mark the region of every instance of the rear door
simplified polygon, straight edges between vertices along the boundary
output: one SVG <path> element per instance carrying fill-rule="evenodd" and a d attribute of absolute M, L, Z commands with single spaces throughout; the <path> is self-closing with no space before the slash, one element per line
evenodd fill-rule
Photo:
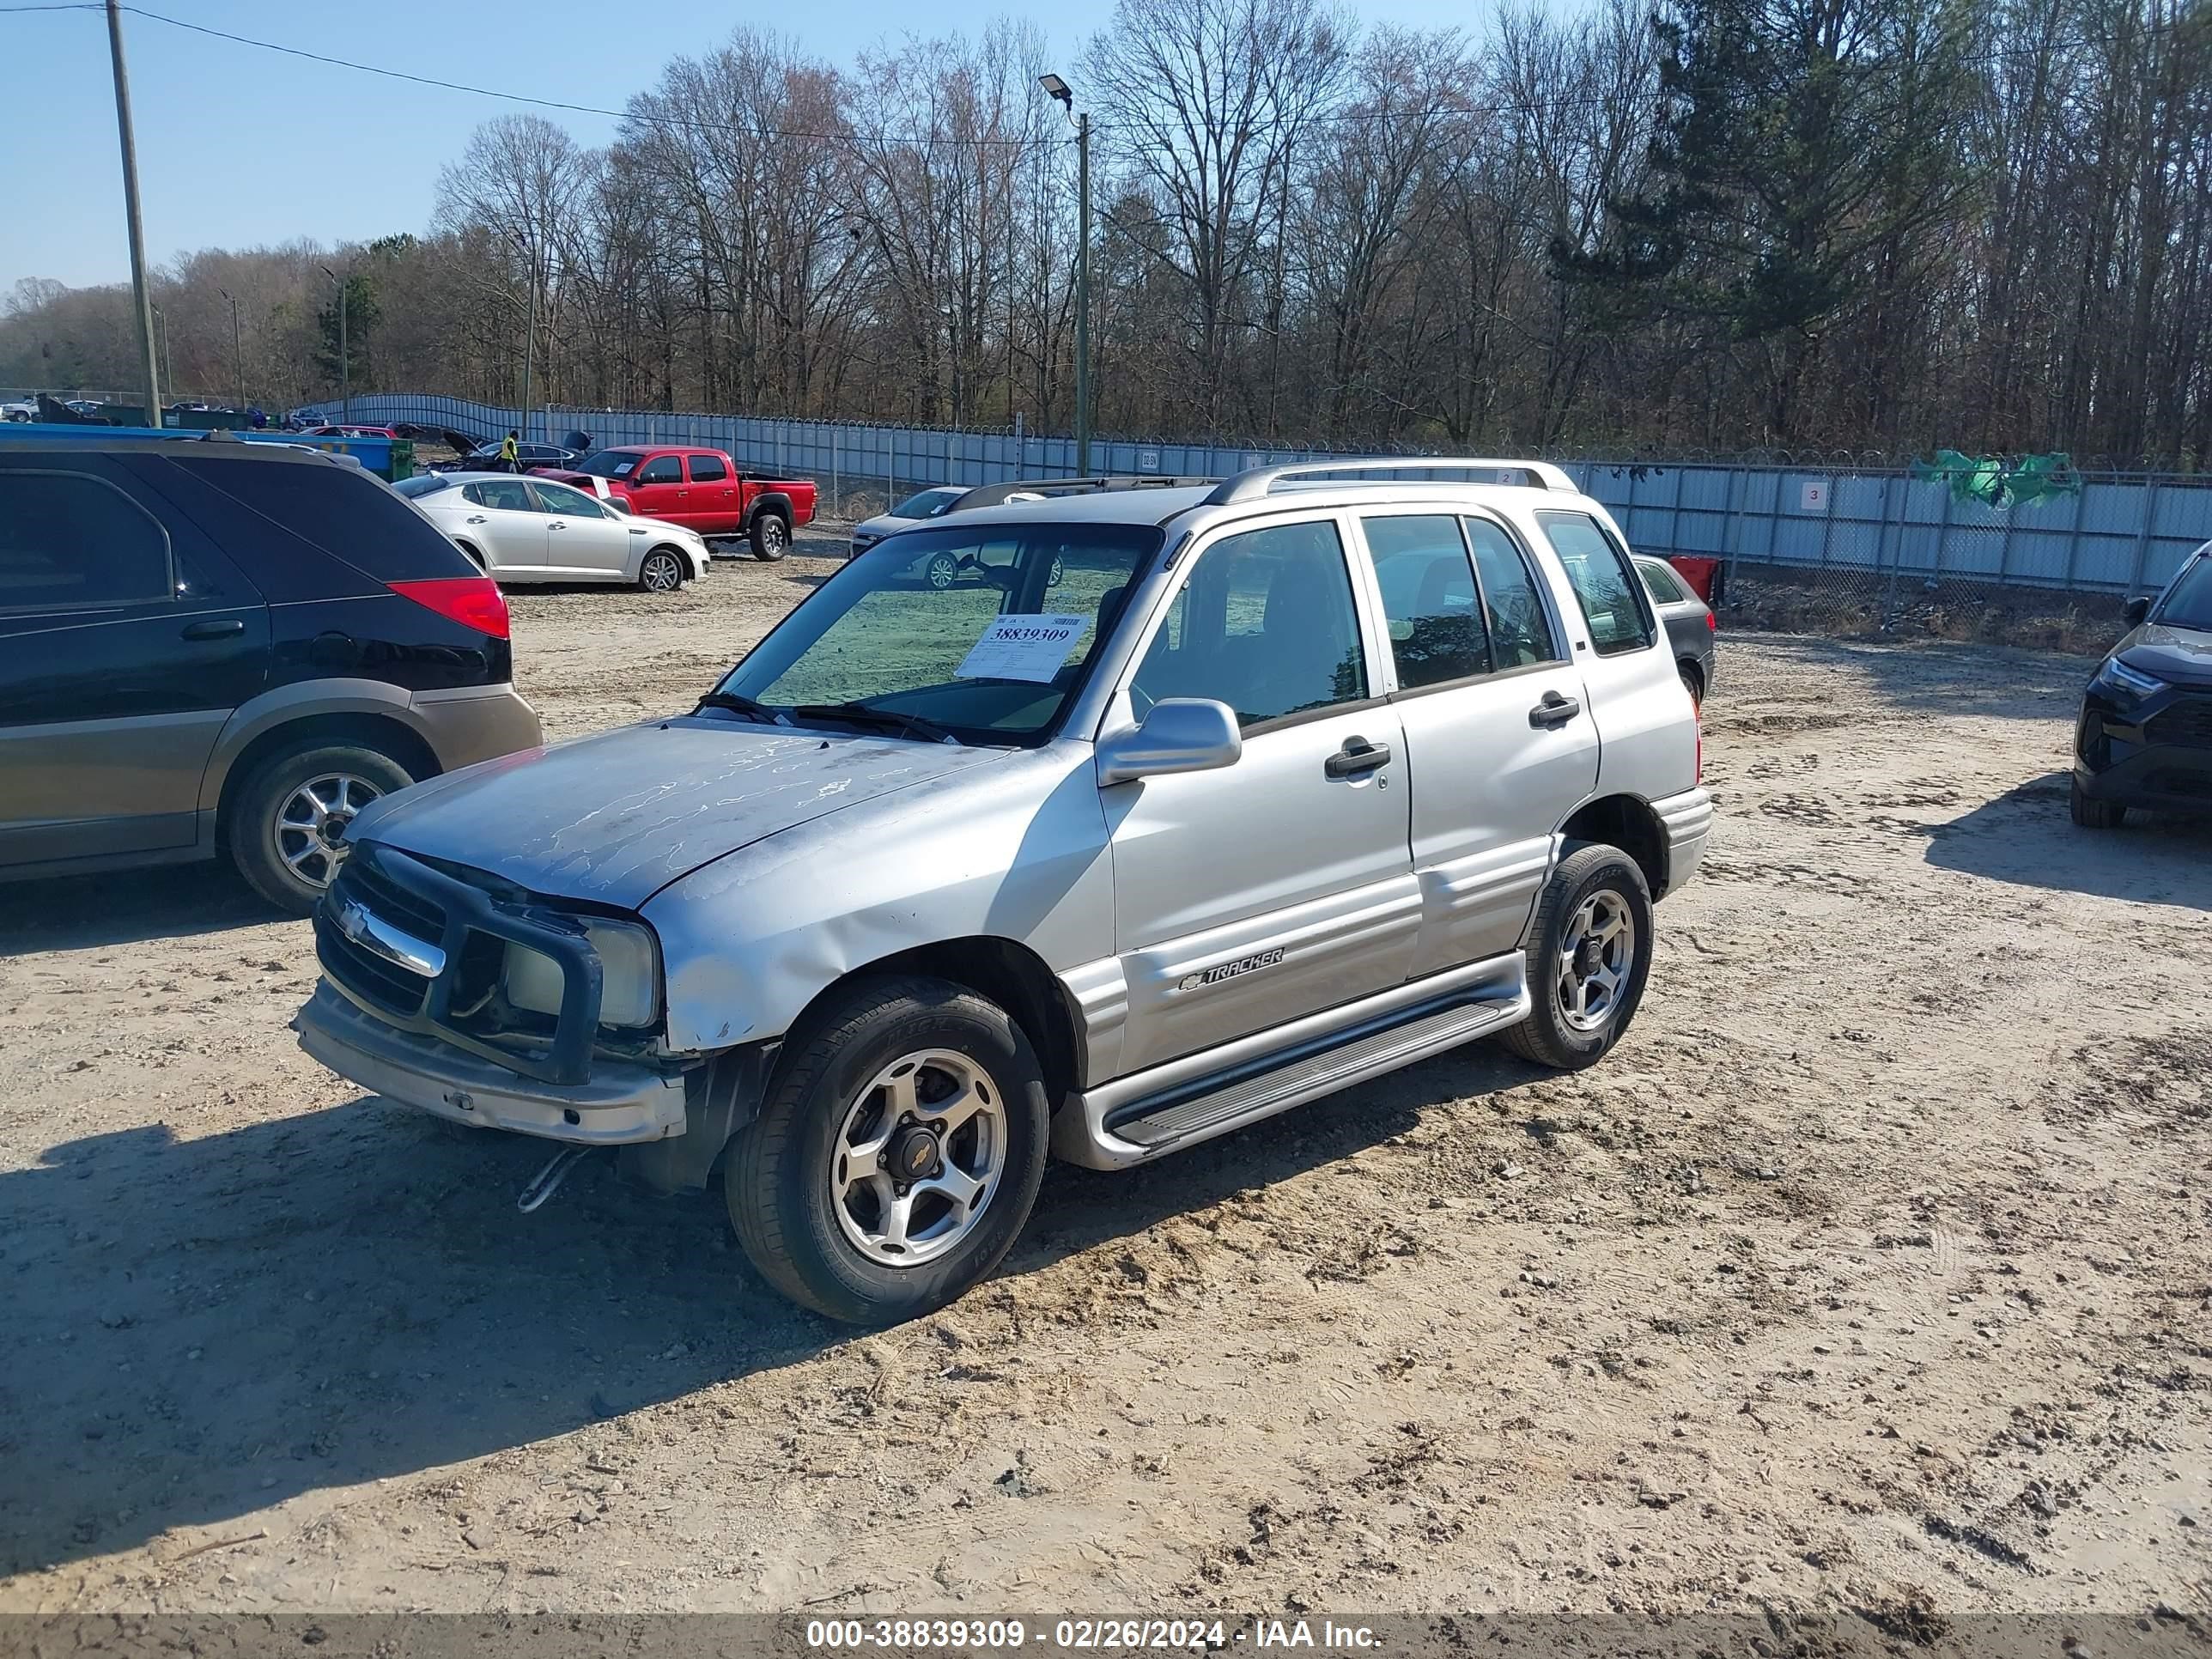
<path fill-rule="evenodd" d="M 0 866 L 191 848 L 198 842 L 200 781 L 229 713 L 263 688 L 269 669 L 269 619 L 262 598 L 235 568 L 145 486 L 100 456 L 28 454 L 0 459 Z"/>
<path fill-rule="evenodd" d="M 690 526 L 690 497 L 681 455 L 660 453 L 647 459 L 631 476 L 630 492 L 633 512 L 640 516 L 660 518 Z"/>
<path fill-rule="evenodd" d="M 470 506 L 457 532 L 474 540 L 487 556 L 487 570 L 495 576 L 514 575 L 543 576 L 549 569 L 547 517 L 523 477 L 511 477 L 474 480 L 464 486 L 464 495 Z"/>
<path fill-rule="evenodd" d="M 709 535 L 734 535 L 741 529 L 744 519 L 739 486 L 730 465 L 720 455 L 694 453 L 689 457 L 690 527 Z"/>
<path fill-rule="evenodd" d="M 1417 976 L 1498 955 L 1517 947 L 1555 853 L 1555 829 L 1595 787 L 1599 743 L 1559 617 L 1526 552 L 1502 524 L 1486 516 L 1434 512 L 1361 514 L 1358 528 L 1375 573 L 1389 636 L 1395 676 L 1393 700 L 1415 782 L 1412 805 L 1413 863 L 1421 891 L 1421 925 L 1411 971 Z"/>

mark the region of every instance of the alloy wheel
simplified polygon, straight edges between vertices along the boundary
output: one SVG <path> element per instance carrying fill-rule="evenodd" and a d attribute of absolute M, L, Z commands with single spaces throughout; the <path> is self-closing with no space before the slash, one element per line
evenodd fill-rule
<path fill-rule="evenodd" d="M 383 793 L 374 784 L 350 774 L 328 774 L 304 781 L 283 800 L 271 826 L 272 841 L 279 860 L 300 881 L 315 890 L 327 887 L 335 876 L 343 852 L 338 842 L 356 813 Z"/>
<path fill-rule="evenodd" d="M 828 1174 L 832 1208 L 847 1241 L 871 1262 L 895 1267 L 916 1267 L 946 1254 L 970 1235 L 994 1198 L 1008 1156 L 1008 1117 L 998 1086 L 974 1060 L 948 1049 L 909 1052 L 883 1068 L 855 1097 L 837 1131 Z"/>
<path fill-rule="evenodd" d="M 1563 931 L 1559 981 L 1555 991 L 1565 1024 L 1584 1032 L 1597 1030 L 1615 1017 L 1634 969 L 1637 941 L 1634 919 L 1623 896 L 1607 888 L 1586 896 Z"/>

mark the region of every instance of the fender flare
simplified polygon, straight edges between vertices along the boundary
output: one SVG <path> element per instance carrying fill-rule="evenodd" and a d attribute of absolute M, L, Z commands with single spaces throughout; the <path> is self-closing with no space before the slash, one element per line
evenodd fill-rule
<path fill-rule="evenodd" d="M 408 690 L 385 682 L 353 678 L 326 678 L 298 682 L 263 691 L 235 708 L 219 734 L 203 775 L 198 799 L 202 811 L 212 811 L 220 805 L 227 781 L 236 762 L 256 739 L 278 728 L 308 718 L 337 714 L 359 714 L 385 717 L 404 727 L 435 753 Z"/>

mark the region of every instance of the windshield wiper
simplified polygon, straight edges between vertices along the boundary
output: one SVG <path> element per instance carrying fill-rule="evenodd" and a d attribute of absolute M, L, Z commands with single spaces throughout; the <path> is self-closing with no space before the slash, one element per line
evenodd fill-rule
<path fill-rule="evenodd" d="M 704 695 L 694 708 L 694 714 L 710 708 L 726 710 L 766 724 L 781 724 L 780 712 L 743 695 L 718 690 Z"/>
<path fill-rule="evenodd" d="M 923 740 L 936 742 L 955 741 L 949 730 L 921 716 L 851 701 L 836 703 L 801 704 L 789 711 L 795 718 L 842 720 L 854 724 L 897 731 Z"/>

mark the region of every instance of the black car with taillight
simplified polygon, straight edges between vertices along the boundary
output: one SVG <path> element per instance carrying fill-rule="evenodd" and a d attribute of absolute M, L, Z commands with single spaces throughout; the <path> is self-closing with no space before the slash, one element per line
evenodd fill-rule
<path fill-rule="evenodd" d="M 2076 732 L 2071 800 L 2075 823 L 2099 829 L 2118 827 L 2130 807 L 2212 812 L 2212 543 L 2193 553 L 2160 595 L 2130 600 L 2124 616 L 2130 629 L 2100 665 L 2087 686 Z"/>
<path fill-rule="evenodd" d="M 303 448 L 222 440 L 88 436 L 0 441 L 0 881 L 224 856 L 271 902 L 304 915 L 337 873 L 344 826 L 368 801 L 430 775 L 539 743 L 538 718 L 512 686 L 508 613 L 503 596 L 438 529 L 383 482 L 346 460 Z"/>

